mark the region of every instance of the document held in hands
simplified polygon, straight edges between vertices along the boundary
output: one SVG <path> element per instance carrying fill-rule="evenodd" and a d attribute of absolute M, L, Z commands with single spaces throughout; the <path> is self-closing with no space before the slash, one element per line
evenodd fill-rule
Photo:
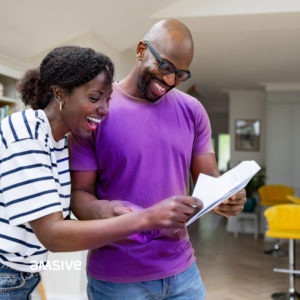
<path fill-rule="evenodd" d="M 202 174 L 199 175 L 194 191 L 192 196 L 200 199 L 203 203 L 203 209 L 198 213 L 191 218 L 186 224 L 187 226 L 200 217 L 206 213 L 210 211 L 223 202 L 238 192 L 245 187 L 253 176 L 261 169 L 258 164 L 254 161 L 244 161 L 234 168 L 228 171 L 221 176 L 217 178 L 212 177 Z"/>

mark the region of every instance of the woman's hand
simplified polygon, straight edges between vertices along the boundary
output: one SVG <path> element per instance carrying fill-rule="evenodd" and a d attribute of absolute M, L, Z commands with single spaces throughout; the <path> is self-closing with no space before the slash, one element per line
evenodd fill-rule
<path fill-rule="evenodd" d="M 185 224 L 191 217 L 195 213 L 195 209 L 192 205 L 199 207 L 201 210 L 203 207 L 203 203 L 198 199 L 193 197 L 187 196 L 176 196 L 166 199 L 147 209 L 146 210 L 149 224 L 148 228 L 163 229 L 170 229 L 175 230 L 184 228 Z"/>
<path fill-rule="evenodd" d="M 133 212 L 134 211 L 141 209 L 141 208 L 137 206 L 130 202 L 126 201 L 112 200 L 113 201 L 105 200 L 98 200 L 98 201 L 94 203 L 94 208 L 96 211 L 99 217 L 99 219 L 105 219 L 115 217 Z"/>

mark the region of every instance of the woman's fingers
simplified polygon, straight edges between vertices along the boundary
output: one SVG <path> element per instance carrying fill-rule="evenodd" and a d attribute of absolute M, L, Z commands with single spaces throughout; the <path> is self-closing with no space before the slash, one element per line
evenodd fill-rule
<path fill-rule="evenodd" d="M 180 201 L 181 201 L 185 204 L 187 205 L 191 205 L 199 207 L 201 209 L 203 208 L 203 204 L 201 200 L 195 197 L 187 196 L 183 196 L 179 197 L 175 197 Z"/>
<path fill-rule="evenodd" d="M 181 196 L 175 197 L 176 196 L 169 198 L 160 202 L 151 208 L 150 209 L 156 211 L 156 218 L 160 228 L 171 229 L 180 229 L 190 218 L 194 214 L 195 210 L 194 206 L 202 208 L 203 206 L 202 202 L 198 199 L 193 197 L 185 196 Z"/>

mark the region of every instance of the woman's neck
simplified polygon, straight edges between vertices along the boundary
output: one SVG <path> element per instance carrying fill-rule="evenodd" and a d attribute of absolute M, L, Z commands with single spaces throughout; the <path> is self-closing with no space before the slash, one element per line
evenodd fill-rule
<path fill-rule="evenodd" d="M 55 141 L 57 142 L 63 138 L 70 130 L 65 124 L 62 117 L 62 111 L 59 110 L 59 106 L 57 102 L 55 101 L 51 101 L 43 111 L 44 111 L 48 119 L 51 129 L 52 135 Z"/>

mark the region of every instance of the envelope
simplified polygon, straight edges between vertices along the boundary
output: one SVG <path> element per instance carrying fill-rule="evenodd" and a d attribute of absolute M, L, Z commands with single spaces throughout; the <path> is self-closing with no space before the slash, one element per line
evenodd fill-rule
<path fill-rule="evenodd" d="M 210 211 L 245 187 L 253 176 L 261 169 L 259 165 L 254 161 L 244 161 L 234 168 L 228 171 L 220 177 L 216 178 L 203 174 L 199 175 L 194 191 L 192 196 L 200 199 L 203 203 L 203 209 L 189 220 L 186 224 L 187 226 L 206 213 Z"/>

